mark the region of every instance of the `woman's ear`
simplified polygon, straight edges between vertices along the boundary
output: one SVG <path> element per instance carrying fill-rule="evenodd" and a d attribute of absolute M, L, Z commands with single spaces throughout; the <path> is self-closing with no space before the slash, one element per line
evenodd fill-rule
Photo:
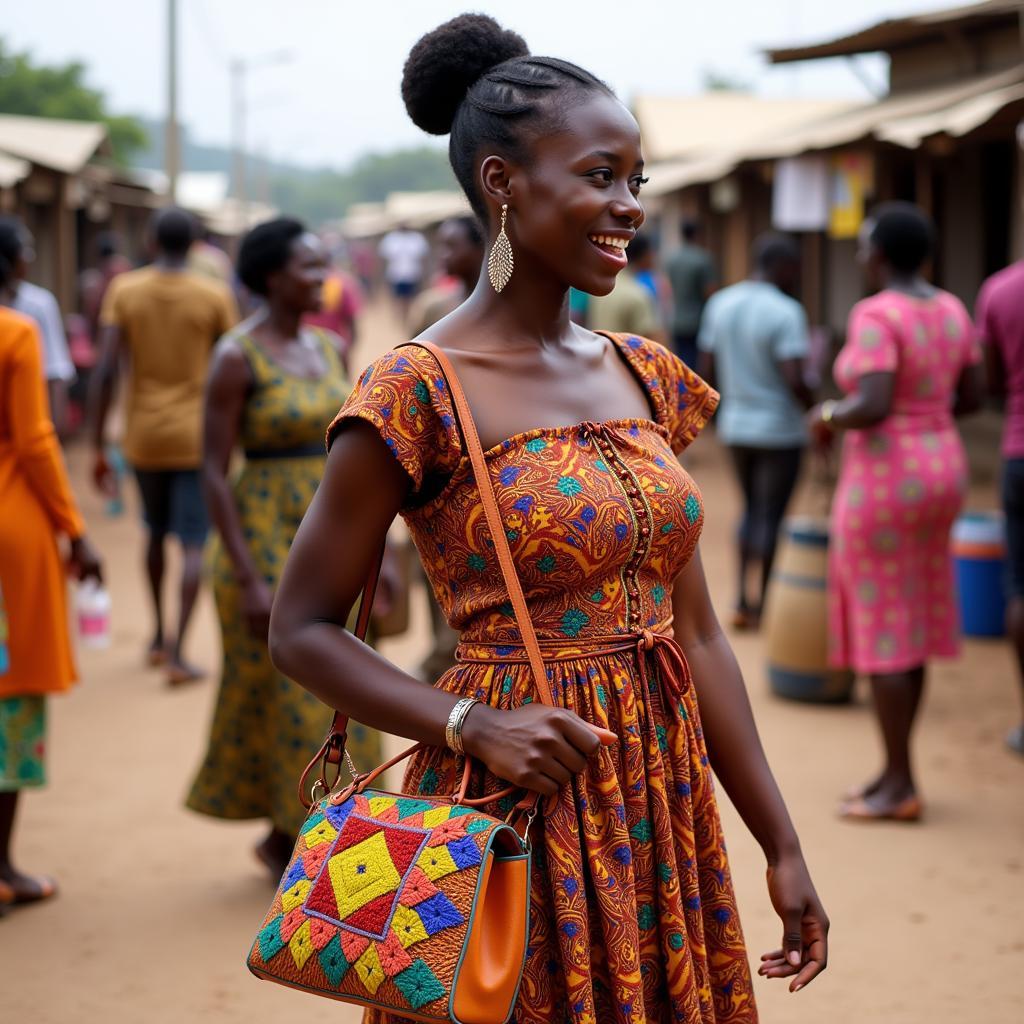
<path fill-rule="evenodd" d="M 482 193 L 489 201 L 488 205 L 493 205 L 498 208 L 512 202 L 511 173 L 511 168 L 508 162 L 504 158 L 494 155 L 486 157 L 481 164 L 479 172 L 479 180 Z"/>

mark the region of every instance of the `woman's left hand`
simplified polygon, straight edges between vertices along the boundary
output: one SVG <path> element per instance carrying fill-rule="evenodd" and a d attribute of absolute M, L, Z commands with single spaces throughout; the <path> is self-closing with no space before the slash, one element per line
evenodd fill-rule
<path fill-rule="evenodd" d="M 794 977 L 789 986 L 791 992 L 799 991 L 824 970 L 827 964 L 829 922 L 813 885 L 805 861 L 800 853 L 785 856 L 767 870 L 768 889 L 773 906 L 783 923 L 783 939 L 781 948 L 762 955 L 758 974 L 770 978 Z"/>
<path fill-rule="evenodd" d="M 102 584 L 103 580 L 102 560 L 88 539 L 84 535 L 71 540 L 68 562 L 72 574 L 81 581 L 91 578 Z"/>

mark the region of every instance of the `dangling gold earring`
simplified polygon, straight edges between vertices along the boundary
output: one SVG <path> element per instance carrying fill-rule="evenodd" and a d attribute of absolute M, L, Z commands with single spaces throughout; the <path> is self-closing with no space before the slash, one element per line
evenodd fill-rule
<path fill-rule="evenodd" d="M 495 240 L 487 261 L 488 274 L 491 285 L 497 293 L 501 292 L 507 284 L 512 275 L 514 267 L 514 256 L 510 241 L 505 231 L 507 216 L 508 204 L 502 205 L 500 230 Z"/>

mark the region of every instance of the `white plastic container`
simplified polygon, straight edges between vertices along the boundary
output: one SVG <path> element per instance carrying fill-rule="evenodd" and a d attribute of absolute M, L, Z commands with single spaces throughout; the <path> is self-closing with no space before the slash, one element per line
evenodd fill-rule
<path fill-rule="evenodd" d="M 104 649 L 109 647 L 111 642 L 111 599 L 109 593 L 102 584 L 93 579 L 87 579 L 78 585 L 76 597 L 76 607 L 79 637 L 82 647 L 94 649 Z"/>

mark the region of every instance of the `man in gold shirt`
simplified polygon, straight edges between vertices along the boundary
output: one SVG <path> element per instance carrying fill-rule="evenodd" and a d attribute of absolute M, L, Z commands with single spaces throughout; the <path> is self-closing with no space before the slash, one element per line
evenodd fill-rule
<path fill-rule="evenodd" d="M 169 682 L 178 683 L 200 677 L 202 673 L 183 657 L 183 642 L 198 591 L 207 518 L 200 486 L 202 397 L 213 344 L 239 319 L 234 299 L 227 286 L 187 270 L 187 257 L 196 235 L 195 221 L 184 211 L 170 207 L 156 213 L 151 228 L 155 259 L 150 266 L 118 276 L 107 291 L 101 313 L 101 352 L 93 383 L 95 465 L 94 478 L 101 491 L 109 494 L 114 476 L 104 454 L 106 421 L 122 363 L 129 367 L 123 451 L 136 474 L 148 533 L 146 564 L 156 626 L 147 656 L 151 664 L 167 664 Z M 165 640 L 162 595 L 166 535 L 176 534 L 184 550 L 178 626 L 173 643 Z"/>

